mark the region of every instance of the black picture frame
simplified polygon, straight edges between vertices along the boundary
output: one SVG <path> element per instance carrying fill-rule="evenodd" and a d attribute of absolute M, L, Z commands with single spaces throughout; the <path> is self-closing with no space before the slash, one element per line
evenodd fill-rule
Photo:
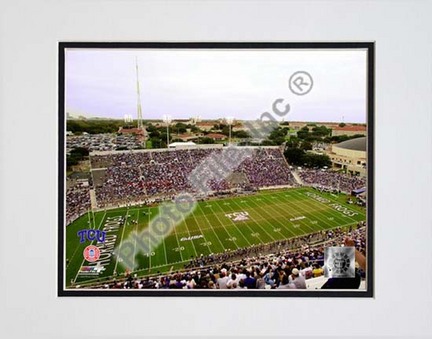
<path fill-rule="evenodd" d="M 58 229 L 57 268 L 58 272 L 57 293 L 59 297 L 67 296 L 84 297 L 129 297 L 133 296 L 162 297 L 282 297 L 305 297 L 370 298 L 374 296 L 374 148 L 375 66 L 375 42 L 58 42 L 58 49 Z M 65 165 L 65 51 L 69 48 L 102 49 L 180 49 L 303 49 L 350 49 L 367 51 L 367 254 L 366 291 L 340 290 L 321 290 L 301 291 L 283 290 L 279 291 L 271 290 L 240 290 L 235 292 L 224 290 L 213 291 L 201 290 L 170 290 L 166 289 L 116 290 L 86 289 L 65 289 L 64 259 L 64 238 L 66 225 L 64 221 L 65 205 L 64 199 L 65 191 L 64 183 Z"/>

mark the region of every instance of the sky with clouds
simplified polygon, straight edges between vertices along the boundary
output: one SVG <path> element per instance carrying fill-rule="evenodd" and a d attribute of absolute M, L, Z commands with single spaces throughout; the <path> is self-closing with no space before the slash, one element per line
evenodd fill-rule
<path fill-rule="evenodd" d="M 263 112 L 272 112 L 272 104 L 277 99 L 283 99 L 283 105 L 290 104 L 290 112 L 284 117 L 285 121 L 339 121 L 365 123 L 367 108 L 367 52 L 360 50 L 212 50 L 158 49 L 67 49 L 65 69 L 66 75 L 66 111 L 76 116 L 123 118 L 125 114 L 131 114 L 135 119 L 137 112 L 136 75 L 135 62 L 138 61 L 143 119 L 161 119 L 163 115 L 171 115 L 175 120 L 199 116 L 203 119 L 215 119 L 230 116 L 240 120 L 258 120 Z M 288 84 L 290 76 L 297 71 L 306 71 L 313 77 L 313 88 L 307 95 L 299 96 L 292 93 Z"/>

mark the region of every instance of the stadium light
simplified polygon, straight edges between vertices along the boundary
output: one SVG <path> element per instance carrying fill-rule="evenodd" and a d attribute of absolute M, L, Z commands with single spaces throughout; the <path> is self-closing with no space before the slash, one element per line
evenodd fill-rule
<path fill-rule="evenodd" d="M 232 117 L 226 117 L 225 120 L 229 127 L 229 146 L 231 143 L 231 128 L 233 127 L 231 127 L 234 121 L 234 118 Z"/>
<path fill-rule="evenodd" d="M 126 126 L 128 126 L 128 124 L 133 122 L 132 115 L 128 114 L 125 114 L 124 117 L 124 121 Z"/>
<path fill-rule="evenodd" d="M 169 148 L 169 126 L 172 121 L 172 117 L 169 115 L 164 115 L 163 117 L 163 121 L 166 123 L 167 127 L 167 148 Z"/>

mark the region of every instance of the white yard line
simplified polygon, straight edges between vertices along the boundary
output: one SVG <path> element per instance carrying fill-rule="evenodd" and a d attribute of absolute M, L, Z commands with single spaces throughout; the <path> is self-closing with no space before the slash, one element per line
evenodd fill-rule
<path fill-rule="evenodd" d="M 230 238 L 233 238 L 232 234 L 229 233 L 231 232 L 228 232 L 227 228 L 223 222 L 218 217 L 216 212 L 215 211 L 212 215 L 217 219 L 221 226 L 223 228 Z M 237 241 L 232 241 L 237 248 L 238 249 L 241 247 L 235 242 Z M 219 236 L 217 236 L 220 242 L 221 242 Z M 223 214 L 224 213 L 226 212 L 222 210 Z M 226 246 L 222 246 L 224 247 L 225 250 L 226 248 Z M 218 228 L 220 227 L 216 227 L 216 229 Z M 212 203 L 214 202 L 213 200 Z M 218 207 L 220 208 L 219 205 Z"/>
<path fill-rule="evenodd" d="M 185 224 L 189 237 L 191 237 L 191 235 L 188 225 L 186 221 L 187 218 L 186 217 L 183 221 Z M 194 243 L 193 240 L 191 240 L 195 254 L 195 257 L 198 258 L 198 253 L 197 251 Z M 176 228 L 176 226 L 173 227 Z M 192 213 L 193 215 L 193 212 Z"/>
<path fill-rule="evenodd" d="M 207 221 L 210 227 L 208 229 L 214 230 L 213 231 L 213 232 L 220 243 L 223 249 L 225 250 L 225 247 L 220 239 L 212 226 L 210 221 L 207 217 L 205 212 L 202 208 L 200 204 L 198 202 L 198 207 L 200 208 L 203 213 L 204 217 Z M 202 229 L 200 227 L 201 232 L 205 230 L 206 230 L 206 228 Z M 210 253 L 212 253 L 211 251 Z"/>
<path fill-rule="evenodd" d="M 204 233 L 202 231 L 198 221 L 196 217 L 194 212 L 190 213 L 192 214 L 194 219 L 195 219 L 195 223 L 196 222 L 199 229 L 204 238 L 204 240 L 206 243 L 207 247 L 209 251 L 209 254 L 212 253 L 212 249 L 211 251 L 209 244 L 208 246 L 208 242 L 204 235 Z M 207 218 L 206 220 L 208 221 Z M 199 203 L 198 204 L 199 206 Z"/>
<path fill-rule="evenodd" d="M 174 228 L 174 232 L 178 246 L 179 251 L 182 262 L 184 261 L 184 257 L 183 259 L 180 243 L 177 235 L 177 231 L 175 226 Z"/>
<path fill-rule="evenodd" d="M 146 227 L 149 227 L 150 223 L 150 209 L 148 206 L 147 210 L 148 218 L 148 226 Z M 148 270 L 149 268 L 149 272 L 152 267 L 151 266 L 151 251 L 148 256 L 149 260 L 149 267 Z M 149 240 L 149 249 L 151 248 L 150 243 L 150 237 Z"/>
<path fill-rule="evenodd" d="M 166 265 L 168 265 L 167 252 L 167 250 L 165 242 L 165 237 L 162 237 L 162 241 L 164 249 L 165 259 Z M 151 256 L 151 253 L 150 254 Z"/>
<path fill-rule="evenodd" d="M 123 227 L 123 229 L 119 243 L 119 247 L 118 250 L 120 251 L 121 249 L 123 237 L 125 230 L 127 226 L 127 222 L 129 211 L 129 210 L 127 207 L 126 214 L 124 224 L 122 227 Z M 119 256 L 117 254 L 116 264 L 115 262 L 114 272 L 117 272 L 117 269 Z"/>
<path fill-rule="evenodd" d="M 273 216 L 265 211 L 265 207 L 258 206 L 260 205 L 254 201 L 251 200 L 252 203 L 259 207 L 261 211 L 267 215 L 268 215 L 271 221 L 274 221 L 294 236 L 298 236 L 290 230 L 284 223 L 278 220 L 273 218 Z M 262 220 L 267 221 L 269 221 L 270 220 L 266 218 L 262 218 Z"/>
<path fill-rule="evenodd" d="M 137 249 L 137 237 L 135 237 L 134 251 L 133 258 L 133 265 L 131 266 L 135 267 L 135 258 L 137 254 L 136 247 Z M 139 221 L 139 217 L 140 215 L 138 210 L 137 215 L 135 230 L 136 234 L 138 234 L 138 227 Z"/>
<path fill-rule="evenodd" d="M 333 229 L 332 223 L 328 223 L 328 217 L 324 215 L 321 209 L 317 209 L 309 210 L 310 206 L 306 203 L 301 202 L 296 200 L 296 204 L 307 206 L 303 208 L 297 205 L 297 208 L 306 212 L 306 213 L 310 213 L 310 211 L 317 213 L 316 219 L 320 220 L 324 225 L 329 225 Z M 302 197 L 303 198 L 307 197 L 303 192 L 293 191 L 289 193 L 291 193 L 296 196 Z M 335 218 L 338 223 L 345 225 L 346 218 L 340 216 Z M 325 210 L 328 211 L 334 211 L 329 205 L 316 201 L 318 204 L 326 207 Z M 287 201 L 289 200 L 284 197 L 280 198 L 285 201 L 289 204 L 294 204 L 294 202 Z M 324 227 L 319 224 L 316 224 L 324 231 L 329 229 L 329 227 Z M 358 221 L 349 217 L 353 222 L 346 224 L 349 225 L 354 223 L 358 223 Z M 305 201 L 311 202 L 315 203 L 315 199 L 305 199 Z M 317 216 L 321 214 L 321 217 Z M 307 224 L 305 225 L 310 228 Z"/>
<path fill-rule="evenodd" d="M 269 208 L 270 209 L 281 216 L 283 218 L 287 218 L 283 214 L 276 209 L 276 207 L 272 206 L 268 206 Z M 308 224 L 303 223 L 303 225 L 304 225 L 309 228 L 309 229 L 313 231 L 314 230 L 307 225 Z M 296 205 L 295 204 L 295 208 L 304 211 L 304 210 L 299 207 Z M 293 223 L 292 221 L 287 220 L 288 222 Z M 266 198 L 262 198 L 267 201 L 268 199 Z M 308 211 L 308 213 L 312 212 L 314 211 Z M 292 202 L 291 204 L 293 204 Z M 286 205 L 285 206 L 286 208 Z"/>
<path fill-rule="evenodd" d="M 265 233 L 274 241 L 278 240 L 276 239 L 269 233 L 257 222 L 255 220 L 250 213 L 249 216 L 254 223 Z M 240 209 L 242 208 L 238 203 L 234 202 L 236 205 L 240 207 Z M 261 238 L 262 237 L 258 237 L 261 241 L 261 243 L 264 243 Z"/>
<path fill-rule="evenodd" d="M 253 246 L 252 245 L 249 241 L 240 230 L 234 221 L 229 218 L 228 218 L 238 231 L 246 241 L 249 245 L 249 246 Z M 223 213 L 227 213 L 227 212 L 223 210 L 223 208 L 219 205 L 218 201 L 215 201 L 215 204 L 220 208 Z M 233 212 L 235 211 L 230 211 Z M 230 213 L 229 211 L 228 213 Z"/>

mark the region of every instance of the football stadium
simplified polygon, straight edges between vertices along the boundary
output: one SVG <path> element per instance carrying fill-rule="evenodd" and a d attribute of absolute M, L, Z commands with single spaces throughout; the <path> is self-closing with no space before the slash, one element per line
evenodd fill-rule
<path fill-rule="evenodd" d="M 310 73 L 297 70 L 298 64 L 284 52 L 249 53 L 246 63 L 244 51 L 233 53 L 221 50 L 216 58 L 212 51 L 166 53 L 162 51 L 137 51 L 84 53 L 73 49 L 67 52 L 66 82 L 65 147 L 66 166 L 64 203 L 66 207 L 61 232 L 65 246 L 59 248 L 63 260 L 63 288 L 71 290 L 275 290 L 353 290 L 368 291 L 366 272 L 367 234 L 367 142 L 366 107 L 362 104 L 352 108 L 339 104 L 348 100 L 364 103 L 366 70 L 363 52 L 343 55 L 352 70 L 343 73 L 354 86 L 348 96 L 342 84 L 347 81 L 325 80 L 326 91 L 310 95 L 316 102 L 331 104 L 320 108 L 320 114 L 311 116 L 311 109 L 301 109 L 290 95 L 305 97 L 312 89 L 314 81 Z M 340 62 L 336 54 L 325 52 L 312 55 L 305 51 L 298 54 L 312 69 L 318 63 L 325 65 L 327 79 L 342 76 L 336 69 Z M 262 105 L 273 97 L 272 93 L 290 94 L 286 99 L 278 98 L 271 101 L 272 113 L 264 111 L 258 120 L 251 118 L 251 112 L 260 112 Z M 141 87 L 138 56 L 145 66 L 146 80 Z M 292 105 L 305 120 L 295 120 L 288 116 Z M 341 100 L 328 101 L 327 93 L 343 93 Z M 145 120 L 141 103 L 141 88 L 146 94 Z M 118 112 L 136 112 L 136 119 L 127 113 L 121 120 Z M 89 100 L 88 92 L 93 93 L 96 88 L 98 96 Z M 212 99 L 196 103 L 195 97 Z M 179 84 L 168 79 L 184 79 Z M 170 93 L 170 100 L 166 101 L 165 94 Z"/>
<path fill-rule="evenodd" d="M 65 260 L 65 286 L 70 289 L 285 289 L 365 288 L 365 270 L 357 264 L 356 278 L 344 286 L 330 283 L 324 276 L 324 247 L 345 245 L 354 246 L 359 253 L 366 255 L 366 213 L 365 178 L 329 168 L 305 168 L 289 165 L 281 146 L 248 146 L 197 145 L 183 149 L 154 149 L 115 151 L 91 151 L 88 158 L 89 178 L 67 179 L 66 201 Z M 160 207 L 175 202 L 177 196 L 187 193 L 194 201 L 193 209 L 175 221 L 170 229 L 150 236 L 143 236 L 157 218 L 169 217 L 168 209 Z M 202 174 L 207 189 L 204 193 L 194 182 L 197 171 Z M 246 150 L 244 157 L 233 164 L 222 165 Z M 231 151 L 228 158 L 223 153 Z"/>

